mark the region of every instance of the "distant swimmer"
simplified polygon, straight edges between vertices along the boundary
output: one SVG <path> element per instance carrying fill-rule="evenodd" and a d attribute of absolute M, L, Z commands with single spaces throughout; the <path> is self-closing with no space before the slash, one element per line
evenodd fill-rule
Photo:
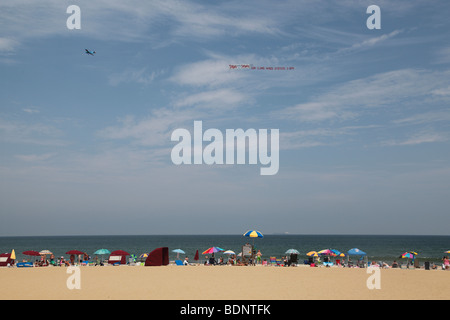
<path fill-rule="evenodd" d="M 95 51 L 91 51 L 87 49 L 85 49 L 86 52 L 85 53 L 89 55 L 93 55 L 92 56 L 96 53 Z"/>

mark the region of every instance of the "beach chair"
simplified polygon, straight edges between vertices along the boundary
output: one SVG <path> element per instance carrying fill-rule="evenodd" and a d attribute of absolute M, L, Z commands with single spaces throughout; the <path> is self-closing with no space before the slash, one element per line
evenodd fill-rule
<path fill-rule="evenodd" d="M 276 266 L 277 264 L 276 257 L 270 257 L 270 263 L 272 266 Z"/>
<path fill-rule="evenodd" d="M 276 266 L 282 266 L 283 264 L 283 263 L 282 259 L 276 259 Z"/>

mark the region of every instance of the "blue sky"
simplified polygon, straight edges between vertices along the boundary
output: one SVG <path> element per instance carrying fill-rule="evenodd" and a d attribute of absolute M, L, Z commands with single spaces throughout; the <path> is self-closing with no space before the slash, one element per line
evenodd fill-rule
<path fill-rule="evenodd" d="M 0 6 L 0 235 L 123 234 L 238 234 L 254 228 L 266 233 L 401 234 L 448 234 L 450 198 L 450 51 L 448 14 L 450 7 L 448 1 L 296 1 L 110 1 L 5 0 Z M 276 176 L 260 176 L 260 165 L 193 165 L 175 166 L 171 161 L 171 133 L 178 128 L 192 129 L 194 120 L 202 120 L 204 129 L 280 129 L 280 170 Z M 373 3 L 381 7 L 381 30 L 368 30 L 366 8 Z M 81 8 L 81 30 L 68 30 L 66 7 L 74 4 Z M 294 67 L 291 71 L 229 70 L 229 64 Z M 85 47 L 97 51 L 94 57 L 83 54 Z"/>

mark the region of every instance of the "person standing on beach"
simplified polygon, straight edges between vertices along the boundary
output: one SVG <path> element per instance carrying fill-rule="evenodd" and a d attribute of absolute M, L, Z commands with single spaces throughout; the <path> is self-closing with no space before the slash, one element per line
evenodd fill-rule
<path fill-rule="evenodd" d="M 256 255 L 257 263 L 257 264 L 261 264 L 261 259 L 262 255 L 259 249 Z"/>

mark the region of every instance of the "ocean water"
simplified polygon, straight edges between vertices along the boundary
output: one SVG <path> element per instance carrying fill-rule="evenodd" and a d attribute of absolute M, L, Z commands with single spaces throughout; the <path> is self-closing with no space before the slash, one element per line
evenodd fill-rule
<path fill-rule="evenodd" d="M 368 235 L 266 235 L 262 238 L 248 238 L 241 235 L 132 235 L 128 236 L 64 236 L 12 237 L 0 237 L 0 253 L 15 251 L 18 262 L 27 257 L 22 254 L 23 251 L 31 250 L 40 251 L 48 248 L 55 256 L 68 258 L 67 251 L 76 249 L 93 256 L 95 251 L 102 248 L 112 251 L 121 249 L 138 256 L 143 253 L 148 253 L 158 247 L 169 247 L 170 260 L 175 260 L 178 255 L 171 250 L 182 249 L 186 254 L 180 255 L 180 260 L 187 256 L 192 261 L 197 249 L 204 260 L 201 253 L 209 247 L 214 246 L 240 253 L 243 245 L 247 243 L 254 244 L 257 250 L 261 250 L 263 257 L 267 259 L 271 256 L 282 257 L 288 249 L 292 248 L 300 251 L 299 262 L 307 258 L 306 253 L 310 251 L 317 251 L 329 248 L 345 252 L 353 248 L 358 248 L 367 253 L 368 261 L 383 261 L 391 263 L 395 260 L 400 261 L 399 256 L 406 251 L 414 251 L 418 253 L 417 260 L 422 261 L 441 262 L 445 251 L 450 250 L 450 236 L 436 236 Z M 215 256 L 220 257 L 221 253 Z"/>

